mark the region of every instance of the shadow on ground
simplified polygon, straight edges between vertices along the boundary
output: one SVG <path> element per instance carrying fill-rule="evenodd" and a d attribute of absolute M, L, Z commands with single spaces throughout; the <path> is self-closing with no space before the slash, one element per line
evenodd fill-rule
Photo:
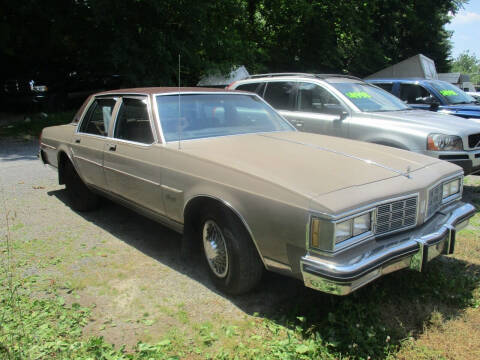
<path fill-rule="evenodd" d="M 305 337 L 315 337 L 340 354 L 355 357 L 365 357 L 382 358 L 403 339 L 421 334 L 425 325 L 437 314 L 446 319 L 459 315 L 472 303 L 475 289 L 480 286 L 480 266 L 450 257 L 440 257 L 430 262 L 426 272 L 400 271 L 384 277 L 346 297 L 338 297 L 317 292 L 305 287 L 302 282 L 267 272 L 257 290 L 250 294 L 235 297 L 223 296 L 248 314 L 256 314 L 300 332 Z M 92 212 L 79 214 L 86 219 L 157 261 L 217 292 L 210 281 L 201 257 L 181 259 L 181 236 L 161 225 L 105 199 L 101 208 Z M 467 199 L 478 198 L 478 188 L 465 186 Z M 65 191 L 57 190 L 48 193 L 68 204 Z"/>

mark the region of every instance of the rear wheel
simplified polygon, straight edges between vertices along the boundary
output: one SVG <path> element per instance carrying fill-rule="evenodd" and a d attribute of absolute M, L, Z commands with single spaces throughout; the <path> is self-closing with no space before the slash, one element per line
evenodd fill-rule
<path fill-rule="evenodd" d="M 72 164 L 68 161 L 66 165 L 64 170 L 65 172 L 64 176 L 67 194 L 72 208 L 78 211 L 88 211 L 97 208 L 99 204 L 99 200 L 98 196 L 91 191 L 80 178 Z"/>
<path fill-rule="evenodd" d="M 260 280 L 263 272 L 263 266 L 256 249 L 248 233 L 243 225 L 236 216 L 229 211 L 214 207 L 208 207 L 202 214 L 200 233 L 204 256 L 207 263 L 210 276 L 216 287 L 225 292 L 231 294 L 239 294 L 248 292 L 256 286 Z"/>

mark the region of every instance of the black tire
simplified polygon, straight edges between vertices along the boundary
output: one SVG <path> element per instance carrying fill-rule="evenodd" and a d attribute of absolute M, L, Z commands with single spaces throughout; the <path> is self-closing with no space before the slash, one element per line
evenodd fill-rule
<path fill-rule="evenodd" d="M 66 190 L 70 203 L 71 207 L 75 210 L 80 211 L 88 211 L 93 210 L 97 208 L 99 204 L 99 197 L 90 190 L 84 183 L 78 175 L 75 169 L 71 163 L 67 162 L 64 171 Z"/>
<path fill-rule="evenodd" d="M 199 230 L 199 239 L 202 245 L 204 257 L 210 277 L 217 288 L 226 293 L 236 295 L 245 293 L 253 289 L 260 282 L 264 268 L 251 238 L 243 225 L 235 215 L 231 211 L 217 207 L 209 206 L 202 212 Z M 207 234 L 212 229 L 220 231 L 220 235 L 224 242 L 226 254 L 222 255 L 226 258 L 226 268 L 223 272 L 218 269 L 214 270 L 214 266 L 206 253 L 212 254 L 212 246 L 205 245 L 204 236 L 204 230 Z M 217 254 L 222 252 L 222 246 L 218 246 Z"/>

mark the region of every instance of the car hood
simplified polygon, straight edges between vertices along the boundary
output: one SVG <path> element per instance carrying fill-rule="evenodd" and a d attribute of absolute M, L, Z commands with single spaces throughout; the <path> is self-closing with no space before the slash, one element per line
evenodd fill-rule
<path fill-rule="evenodd" d="M 440 111 L 444 111 L 450 114 L 468 117 L 476 118 L 480 118 L 480 105 L 470 104 L 459 104 L 457 105 L 445 105 L 440 107 Z"/>
<path fill-rule="evenodd" d="M 409 122 L 413 126 L 423 128 L 426 133 L 434 132 L 438 133 L 467 135 L 479 132 L 478 123 L 468 119 L 464 119 L 457 116 L 440 113 L 424 110 L 405 110 L 401 111 L 377 112 L 368 113 L 369 116 L 381 119 L 386 119 L 393 120 L 404 123 Z"/>
<path fill-rule="evenodd" d="M 440 160 L 415 153 L 368 143 L 333 137 L 294 131 L 250 134 L 184 141 L 181 146 L 182 152 L 198 158 L 224 166 L 282 187 L 311 199 L 319 195 L 346 188 L 375 182 L 399 176 L 407 179 L 409 171 L 411 181 L 415 181 L 415 171 L 440 161 Z M 178 143 L 169 143 L 169 147 L 177 147 Z M 222 182 L 229 179 L 215 179 Z"/>

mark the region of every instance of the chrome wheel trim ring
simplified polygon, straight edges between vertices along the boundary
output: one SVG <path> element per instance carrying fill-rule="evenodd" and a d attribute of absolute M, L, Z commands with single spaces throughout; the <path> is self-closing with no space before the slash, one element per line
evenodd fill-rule
<path fill-rule="evenodd" d="M 226 243 L 222 232 L 219 226 L 212 220 L 208 220 L 203 224 L 202 237 L 205 255 L 210 268 L 217 277 L 222 278 L 227 276 L 229 263 L 228 262 L 228 253 Z"/>

